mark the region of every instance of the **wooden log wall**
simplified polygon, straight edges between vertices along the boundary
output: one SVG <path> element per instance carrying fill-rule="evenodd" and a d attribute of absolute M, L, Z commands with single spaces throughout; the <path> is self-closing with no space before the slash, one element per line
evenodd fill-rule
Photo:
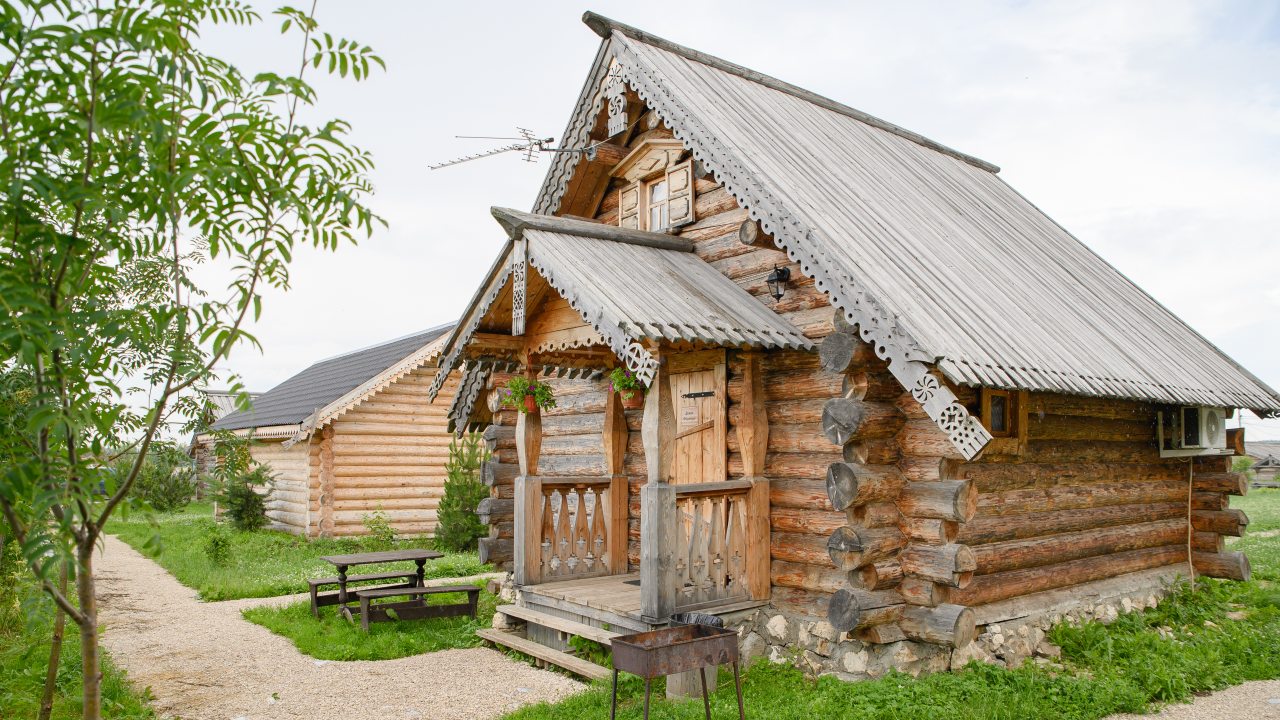
<path fill-rule="evenodd" d="M 833 319 L 834 332 L 824 339 L 818 353 L 821 367 L 841 388 L 824 402 L 817 430 L 839 456 L 825 471 L 826 499 L 833 509 L 844 512 L 843 523 L 830 532 L 824 547 L 830 561 L 843 575 L 829 599 L 827 616 L 837 629 L 852 632 L 865 642 L 884 643 L 905 639 L 961 647 L 977 634 L 973 610 L 949 601 L 951 592 L 972 582 L 977 563 L 972 548 L 956 542 L 959 527 L 977 512 L 977 496 L 971 483 L 951 477 L 955 453 L 948 440 L 889 373 L 887 367 L 838 312 Z"/>
<path fill-rule="evenodd" d="M 326 448 L 321 447 L 315 489 L 322 534 L 340 536 L 364 534 L 364 517 L 379 510 L 385 514 L 398 535 L 429 535 L 434 533 L 451 437 L 447 429 L 447 409 L 458 384 L 456 374 L 446 382 L 435 404 L 428 402 L 427 391 L 435 375 L 435 368 L 420 368 L 409 373 L 332 421 L 332 482 L 328 481 L 324 471 Z M 325 442 L 323 430 L 312 439 L 312 444 Z M 331 517 L 332 531 L 325 527 Z"/>
<path fill-rule="evenodd" d="M 954 476 L 972 483 L 977 493 L 977 511 L 972 520 L 959 526 L 959 541 L 972 547 L 976 563 L 975 577 L 968 587 L 951 592 L 952 601 L 977 606 L 1040 591 L 1065 587 L 1156 567 L 1178 564 L 1185 574 L 1190 538 L 1194 566 L 1198 574 L 1239 579 L 1249 576 L 1248 561 L 1242 554 L 1223 551 L 1223 535 L 1240 535 L 1247 520 L 1242 513 L 1228 509 L 1228 493 L 1243 494 L 1245 483 L 1229 470 L 1229 458 L 1160 459 L 1156 443 L 1156 407 L 1144 403 L 1043 394 L 1025 395 L 1026 441 L 1021 451 L 1001 452 L 1003 446 L 992 447 L 975 462 L 958 467 Z"/>
<path fill-rule="evenodd" d="M 310 476 L 309 457 L 310 447 L 305 443 L 298 443 L 287 449 L 283 447 L 283 439 L 256 441 L 250 445 L 250 455 L 255 462 L 269 467 L 275 481 L 266 491 L 265 506 L 270 528 L 298 534 L 306 534 L 308 525 L 309 494 Z"/>
<path fill-rule="evenodd" d="M 542 378 L 552 386 L 558 406 L 542 411 L 542 441 L 538 463 L 538 473 L 545 476 L 599 478 L 605 474 L 603 439 L 604 408 L 609 381 L 554 378 Z M 507 382 L 509 375 L 494 374 L 488 382 L 485 400 L 493 413 L 493 423 L 484 430 L 484 437 L 491 456 L 482 473 L 491 495 L 480 506 L 482 519 L 490 526 L 489 536 L 480 540 L 481 560 L 509 570 L 512 559 L 512 541 L 514 530 L 514 481 L 518 471 L 515 439 L 516 411 L 500 407 L 497 389 Z M 638 539 L 638 514 L 635 531 Z"/>

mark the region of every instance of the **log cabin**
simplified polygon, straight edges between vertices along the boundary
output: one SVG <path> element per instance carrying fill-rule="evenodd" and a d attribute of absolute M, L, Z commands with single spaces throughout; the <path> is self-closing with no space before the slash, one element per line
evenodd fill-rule
<path fill-rule="evenodd" d="M 1154 603 L 1175 576 L 1249 577 L 1248 559 L 1224 546 L 1248 521 L 1227 499 L 1246 490 L 1228 461 L 1242 450 L 1243 433 L 1224 428 L 1234 412 L 1277 413 L 1280 397 L 1003 182 L 995 165 L 782 81 L 588 12 L 584 20 L 602 42 L 532 212 L 494 208 L 506 243 L 442 351 L 441 374 L 460 368 L 467 398 L 454 404 L 453 426 L 482 428 L 489 445 L 486 559 L 510 567 L 514 598 L 483 637 L 591 675 L 596 672 L 565 652 L 571 635 L 606 641 L 615 633 L 659 627 L 686 610 L 717 614 L 740 629 L 744 653 L 795 659 L 809 672 L 855 678 L 886 672 L 942 670 L 975 659 L 1015 663 L 1035 652 L 1050 621 L 1101 616 Z M 553 408 L 518 412 L 500 404 L 505 379 L 517 374 L 546 379 L 558 397 Z M 622 366 L 648 386 L 640 404 L 628 405 L 604 376 Z"/>
<path fill-rule="evenodd" d="M 1280 442 L 1276 441 L 1246 442 L 1246 451 L 1248 456 L 1253 459 L 1253 463 L 1249 469 L 1256 487 L 1278 487 L 1280 483 L 1277 479 L 1280 475 Z"/>
<path fill-rule="evenodd" d="M 447 428 L 446 406 L 430 404 L 426 392 L 436 377 L 437 360 L 451 325 L 445 325 L 317 362 L 254 399 L 249 410 L 227 413 L 196 438 L 196 447 L 213 445 L 224 432 L 250 439 L 249 451 L 255 463 L 268 466 L 274 480 L 265 491 L 269 527 L 309 537 L 327 537 L 365 534 L 364 516 L 381 510 L 399 535 L 431 535 L 435 530 L 436 509 L 442 496 L 450 434 Z M 456 373 L 439 385 L 443 397 L 452 399 L 456 388 Z"/>

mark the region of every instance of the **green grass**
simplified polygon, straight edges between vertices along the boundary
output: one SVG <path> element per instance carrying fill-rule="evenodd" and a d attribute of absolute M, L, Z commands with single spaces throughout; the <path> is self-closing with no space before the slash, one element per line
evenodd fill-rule
<path fill-rule="evenodd" d="M 273 531 L 241 532 L 230 531 L 232 543 L 230 561 L 224 566 L 216 565 L 205 556 L 205 541 L 214 526 L 211 504 L 194 502 L 182 512 L 156 516 L 135 516 L 113 520 L 106 530 L 157 562 L 182 583 L 197 590 L 204 601 L 276 596 L 307 591 L 306 579 L 335 575 L 335 568 L 319 558 L 326 555 L 356 552 L 366 549 L 358 539 L 305 539 L 286 533 Z M 445 557 L 426 563 L 426 578 L 461 577 L 490 571 L 492 567 L 480 563 L 475 553 L 447 553 Z M 359 573 L 412 568 L 411 564 L 361 566 Z M 398 541 L 397 548 L 430 547 L 431 540 L 423 538 Z"/>
<path fill-rule="evenodd" d="M 497 602 L 496 596 L 482 590 L 480 594 L 477 618 L 459 617 L 377 623 L 371 624 L 368 634 L 357 625 L 340 618 L 333 607 L 322 608 L 321 619 L 312 616 L 308 602 L 300 602 L 281 607 L 258 607 L 243 610 L 245 618 L 291 640 L 300 651 L 315 658 L 325 660 L 386 660 L 447 649 L 474 647 L 481 643 L 475 633 L 477 629 L 490 626 Z M 466 600 L 466 594 L 432 595 L 430 603 L 460 602 Z"/>
<path fill-rule="evenodd" d="M 1019 720 L 1023 718 L 1093 720 L 1118 712 L 1145 712 L 1157 703 L 1186 701 L 1196 695 L 1250 680 L 1280 677 L 1280 547 L 1280 536 L 1258 536 L 1280 528 L 1280 490 L 1254 490 L 1242 498 L 1233 498 L 1233 506 L 1243 509 L 1252 520 L 1245 538 L 1230 542 L 1231 548 L 1245 551 L 1252 561 L 1253 581 L 1244 583 L 1201 579 L 1195 592 L 1181 586 L 1155 609 L 1126 614 L 1107 627 L 1096 623 L 1055 628 L 1049 637 L 1063 648 L 1062 664 L 1054 668 L 1028 664 L 1012 670 L 972 663 L 963 670 L 916 679 L 895 673 L 873 681 L 846 683 L 832 679 L 807 680 L 796 668 L 759 662 L 744 673 L 745 702 L 749 716 L 784 720 L 821 717 L 867 720 Z M 506 716 L 507 720 L 607 717 L 610 693 L 607 683 L 597 683 L 590 689 L 558 703 L 529 706 Z M 701 699 L 677 702 L 654 700 L 651 717 L 658 720 L 703 718 Z M 643 686 L 638 678 L 625 676 L 620 688 L 619 718 L 640 718 Z M 720 688 L 713 697 L 712 717 L 732 717 L 736 711 L 731 677 L 722 671 Z M 662 698 L 662 683 L 655 684 L 654 698 Z"/>
<path fill-rule="evenodd" d="M 53 614 L 52 603 L 36 590 L 34 583 L 20 576 L 18 591 L 20 605 L 16 608 L 0 608 L 0 718 L 36 718 L 39 707 L 49 656 Z M 150 720 L 156 717 L 148 705 L 149 697 L 146 691 L 138 691 L 127 682 L 124 672 L 115 666 L 104 652 L 102 694 L 103 716 L 115 720 Z M 81 716 L 81 681 L 79 639 L 75 623 L 68 622 L 58 672 L 52 718 L 56 720 L 72 720 Z"/>

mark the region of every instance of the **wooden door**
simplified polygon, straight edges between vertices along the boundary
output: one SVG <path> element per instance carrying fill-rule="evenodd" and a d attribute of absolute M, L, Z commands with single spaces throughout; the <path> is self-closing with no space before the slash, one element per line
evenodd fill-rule
<path fill-rule="evenodd" d="M 682 357 L 686 362 L 671 362 L 672 370 L 681 370 L 670 375 L 670 386 L 675 408 L 676 430 L 672 475 L 674 484 L 683 484 L 721 481 L 726 479 L 726 370 L 723 351 L 709 353 L 690 353 Z"/>

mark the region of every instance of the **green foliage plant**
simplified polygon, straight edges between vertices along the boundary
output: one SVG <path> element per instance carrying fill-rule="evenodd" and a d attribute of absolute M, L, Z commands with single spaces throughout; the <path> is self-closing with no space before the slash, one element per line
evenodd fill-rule
<path fill-rule="evenodd" d="M 204 552 L 206 557 L 212 565 L 219 567 L 226 567 L 230 562 L 232 554 L 232 541 L 230 536 L 222 526 L 214 526 L 206 536 L 204 544 Z"/>
<path fill-rule="evenodd" d="M 632 399 L 637 393 L 643 394 L 646 389 L 639 379 L 627 368 L 620 366 L 614 368 L 609 375 L 612 390 L 619 393 L 624 401 Z"/>
<path fill-rule="evenodd" d="M 362 543 L 368 551 L 379 551 L 390 550 L 395 546 L 396 534 L 385 512 L 380 508 L 374 512 L 363 515 L 362 520 L 366 533 Z"/>
<path fill-rule="evenodd" d="M 439 549 L 457 552 L 475 550 L 479 539 L 487 534 L 487 528 L 480 520 L 476 510 L 480 502 L 489 495 L 489 490 L 481 480 L 481 468 L 487 457 L 487 451 L 479 434 L 470 433 L 452 440 L 449 449 L 443 495 L 438 509 L 435 539 Z"/>
<path fill-rule="evenodd" d="M 521 414 L 530 411 L 525 398 L 530 397 L 537 408 L 544 409 L 555 407 L 556 403 L 553 390 L 548 383 L 518 375 L 511 377 L 502 391 L 502 406 L 517 409 Z"/>
<path fill-rule="evenodd" d="M 225 507 L 225 513 L 235 529 L 245 532 L 252 532 L 262 529 L 267 523 L 264 495 L 258 488 L 268 488 L 274 480 L 267 465 L 258 465 L 253 470 L 227 481 L 221 499 Z"/>
<path fill-rule="evenodd" d="M 318 96 L 307 80 L 308 69 L 363 80 L 381 60 L 368 47 L 319 31 L 313 13 L 285 6 L 276 11 L 283 33 L 295 35 L 302 50 L 294 72 L 248 72 L 205 51 L 200 33 L 216 25 L 249 26 L 262 19 L 245 0 L 127 0 L 99 3 L 64 0 L 17 0 L 0 4 L 0 258 L 0 360 L 33 376 L 35 390 L 27 420 L 33 451 L 0 472 L 0 512 L 22 548 L 24 564 L 79 630 L 83 670 L 82 717 L 97 720 L 103 715 L 94 561 L 103 528 L 114 512 L 129 500 L 159 432 L 201 413 L 200 388 L 222 383 L 242 393 L 240 381 L 214 373 L 235 346 L 254 341 L 245 324 L 260 317 L 265 293 L 288 289 L 292 257 L 307 246 L 328 251 L 368 236 L 381 220 L 369 207 L 371 158 L 348 140 L 349 126 L 313 108 Z M 50 578 L 64 560 L 73 563 L 74 600 Z M 135 460 L 122 475 L 109 472 L 114 452 L 130 450 Z"/>
<path fill-rule="evenodd" d="M 144 462 L 135 482 L 138 498 L 156 512 L 170 513 L 185 507 L 195 496 L 195 473 L 190 461 L 184 452 L 173 443 L 168 441 L 154 443 L 151 451 Z M 114 470 L 118 477 L 128 473 L 135 459 L 131 453 L 125 453 L 114 463 Z"/>

